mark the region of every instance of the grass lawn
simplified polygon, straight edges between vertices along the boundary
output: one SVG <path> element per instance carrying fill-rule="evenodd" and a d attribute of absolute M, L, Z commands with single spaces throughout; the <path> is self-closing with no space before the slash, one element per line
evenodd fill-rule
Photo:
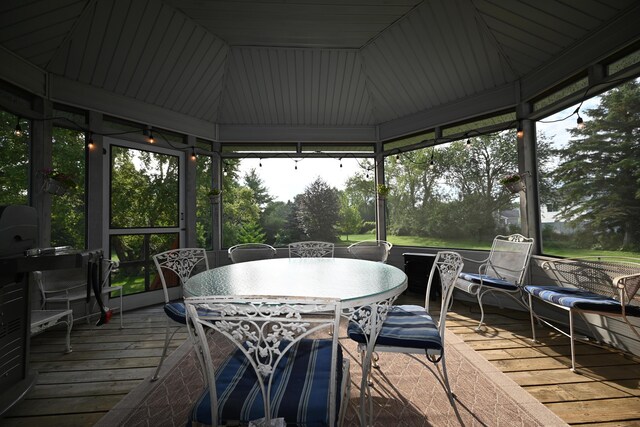
<path fill-rule="evenodd" d="M 448 240 L 435 238 L 412 236 L 402 236 L 388 235 L 387 240 L 393 244 L 398 246 L 415 247 L 425 247 L 474 250 L 490 250 L 492 241 L 481 243 L 469 240 Z M 551 243 L 544 245 L 544 255 L 572 258 L 591 256 L 622 257 L 636 258 L 640 259 L 640 252 L 624 251 L 613 251 L 582 249 L 574 249 L 562 247 L 556 247 Z M 376 235 L 370 234 L 359 234 L 357 235 L 341 236 L 338 245 L 349 245 L 358 241 L 365 240 L 374 240 Z"/>

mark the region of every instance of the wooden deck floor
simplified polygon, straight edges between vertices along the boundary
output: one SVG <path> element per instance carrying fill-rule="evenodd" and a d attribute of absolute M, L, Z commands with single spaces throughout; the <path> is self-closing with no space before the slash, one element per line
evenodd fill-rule
<path fill-rule="evenodd" d="M 553 331 L 539 328 L 540 343 L 531 345 L 528 315 L 504 310 L 489 314 L 487 319 L 489 326 L 486 332 L 476 333 L 474 329 L 479 318 L 477 306 L 456 303 L 447 323 L 448 328 L 461 337 L 472 347 L 568 423 L 574 425 L 607 426 L 640 426 L 640 361 L 588 345 L 577 345 L 578 364 L 584 367 L 578 375 L 568 369 L 570 361 L 568 339 Z M 31 367 L 39 372 L 37 384 L 24 401 L 12 409 L 0 423 L 4 426 L 91 426 L 138 384 L 153 373 L 161 355 L 164 338 L 165 318 L 161 308 L 157 307 L 125 313 L 125 329 L 120 330 L 117 319 L 101 327 L 80 323 L 75 325 L 72 334 L 73 353 L 64 355 L 64 328 L 50 330 L 32 339 Z M 172 342 L 172 349 L 177 347 L 188 335 L 184 329 L 176 334 Z"/>

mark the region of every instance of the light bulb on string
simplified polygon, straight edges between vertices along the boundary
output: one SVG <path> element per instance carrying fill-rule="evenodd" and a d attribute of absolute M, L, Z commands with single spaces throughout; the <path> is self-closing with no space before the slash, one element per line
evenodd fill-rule
<path fill-rule="evenodd" d="M 585 126 L 584 121 L 580 115 L 578 113 L 577 122 L 577 128 L 580 129 L 584 129 Z"/>
<path fill-rule="evenodd" d="M 434 169 L 435 167 L 434 157 L 434 153 L 432 150 L 431 159 L 430 157 L 429 167 L 430 169 Z"/>
<path fill-rule="evenodd" d="M 296 160 L 294 161 L 295 163 L 294 169 L 297 170 L 298 170 L 298 166 L 297 165 L 298 161 Z"/>
<path fill-rule="evenodd" d="M 519 123 L 518 123 L 516 135 L 517 135 L 517 138 L 523 138 L 524 134 L 523 128 L 521 124 Z"/>
<path fill-rule="evenodd" d="M 20 118 L 17 118 L 16 127 L 15 125 L 14 134 L 17 137 L 19 137 L 23 135 L 22 129 L 20 125 Z"/>
<path fill-rule="evenodd" d="M 262 167 L 261 157 L 259 160 L 259 167 Z"/>
<path fill-rule="evenodd" d="M 195 161 L 197 157 L 196 156 L 195 147 L 192 147 L 191 155 L 191 159 L 194 161 Z"/>
<path fill-rule="evenodd" d="M 90 151 L 91 150 L 94 148 L 94 144 L 93 135 L 92 133 L 89 133 L 89 135 L 87 143 L 87 147 Z"/>
<path fill-rule="evenodd" d="M 339 163 L 340 161 L 339 166 L 341 169 L 343 166 L 342 162 L 342 158 L 339 158 Z"/>
<path fill-rule="evenodd" d="M 467 149 L 471 149 L 472 143 L 471 139 L 470 138 L 466 140 L 465 148 Z"/>

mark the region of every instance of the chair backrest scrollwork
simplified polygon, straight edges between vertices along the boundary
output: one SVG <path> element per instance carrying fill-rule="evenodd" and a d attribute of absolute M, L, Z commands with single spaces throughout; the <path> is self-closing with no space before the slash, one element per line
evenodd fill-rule
<path fill-rule="evenodd" d="M 202 248 L 181 248 L 167 251 L 154 255 L 153 259 L 161 281 L 165 298 L 165 302 L 169 302 L 167 277 L 169 273 L 175 275 L 179 281 L 178 286 L 183 286 L 189 277 L 199 270 L 208 270 L 209 266 L 207 257 L 206 250 Z"/>
<path fill-rule="evenodd" d="M 322 257 L 334 257 L 334 243 L 319 241 L 302 241 L 288 244 L 289 252 L 289 257 L 315 258 Z"/>

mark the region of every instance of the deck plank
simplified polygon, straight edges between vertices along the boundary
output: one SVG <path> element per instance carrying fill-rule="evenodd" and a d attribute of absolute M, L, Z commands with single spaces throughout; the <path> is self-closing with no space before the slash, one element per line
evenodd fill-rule
<path fill-rule="evenodd" d="M 503 371 L 518 384 L 570 424 L 607 427 L 640 426 L 640 363 L 637 358 L 624 357 L 607 349 L 576 343 L 576 350 L 579 373 L 569 371 L 570 355 L 569 342 L 567 338 L 548 328 L 536 328 L 538 342 L 532 343 L 527 313 L 493 309 L 486 315 L 487 325 L 481 333 L 474 331 L 480 316 L 476 305 L 457 303 L 448 317 L 447 327 L 481 355 Z M 72 354 L 63 354 L 65 328 L 55 328 L 33 338 L 31 350 L 31 367 L 40 371 L 36 385 L 24 401 L 15 406 L 2 421 L 2 426 L 92 426 L 117 402 L 154 372 L 164 345 L 166 318 L 160 306 L 125 313 L 125 328 L 120 330 L 118 317 L 108 324 L 97 328 L 93 323 L 77 322 L 72 331 Z M 171 343 L 169 352 L 178 347 L 189 336 L 183 326 Z"/>

